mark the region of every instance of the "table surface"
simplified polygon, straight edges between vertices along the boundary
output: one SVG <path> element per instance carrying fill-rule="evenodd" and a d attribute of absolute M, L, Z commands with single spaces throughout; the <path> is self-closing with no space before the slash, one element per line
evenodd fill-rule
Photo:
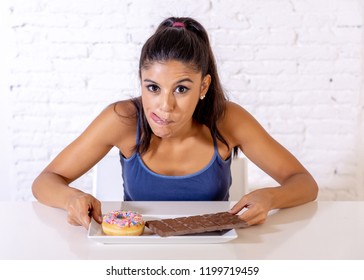
<path fill-rule="evenodd" d="M 265 224 L 237 230 L 238 238 L 225 243 L 211 244 L 104 244 L 96 242 L 88 237 L 87 229 L 67 224 L 65 211 L 45 206 L 37 202 L 0 202 L 0 210 L 4 215 L 4 223 L 0 232 L 0 259 L 14 260 L 19 259 L 80 259 L 84 260 L 93 259 L 135 259 L 173 259 L 177 260 L 216 259 L 244 259 L 257 260 L 276 259 L 280 260 L 291 259 L 303 260 L 308 259 L 316 260 L 321 259 L 364 259 L 364 201 L 353 201 L 349 202 L 312 202 L 301 206 L 271 212 Z M 126 209 L 135 210 L 147 215 L 191 215 L 209 213 L 228 210 L 233 202 L 102 202 L 103 213 L 117 209 Z"/>

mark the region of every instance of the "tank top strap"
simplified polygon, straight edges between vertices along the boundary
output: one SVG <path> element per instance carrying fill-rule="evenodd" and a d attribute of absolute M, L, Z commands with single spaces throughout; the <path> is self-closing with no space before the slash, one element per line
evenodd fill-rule
<path fill-rule="evenodd" d="M 212 137 L 213 139 L 214 149 L 215 153 L 218 153 L 218 149 L 217 142 L 216 132 L 211 132 Z"/>
<path fill-rule="evenodd" d="M 138 144 L 140 139 L 140 129 L 141 123 L 140 125 L 141 120 L 139 112 L 137 112 L 137 125 L 136 140 L 136 144 Z"/>

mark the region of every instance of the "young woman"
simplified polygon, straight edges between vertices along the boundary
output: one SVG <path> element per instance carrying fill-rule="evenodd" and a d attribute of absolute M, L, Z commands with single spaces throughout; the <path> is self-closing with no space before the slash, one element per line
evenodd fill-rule
<path fill-rule="evenodd" d="M 120 150 L 120 158 L 123 172 L 125 200 L 192 200 L 199 201 L 228 200 L 228 194 L 231 183 L 230 165 L 232 157 L 239 149 L 253 162 L 265 172 L 277 181 L 279 185 L 256 190 L 243 196 L 230 211 L 234 214 L 247 207 L 240 217 L 250 225 L 263 223 L 271 209 L 283 208 L 296 206 L 316 199 L 318 190 L 315 180 L 293 155 L 273 139 L 251 115 L 239 105 L 227 101 L 220 83 L 214 58 L 206 31 L 201 24 L 190 18 L 172 18 L 164 20 L 153 35 L 149 38 L 142 49 L 139 65 L 139 73 L 141 85 L 141 96 L 137 98 L 118 102 L 107 107 L 78 138 L 63 150 L 41 173 L 36 179 L 32 187 L 34 195 L 39 201 L 50 206 L 62 208 L 68 212 L 68 222 L 75 225 L 81 225 L 87 228 L 92 216 L 96 221 L 101 222 L 101 206 L 99 201 L 91 195 L 69 186 L 70 183 L 85 173 L 107 154 L 110 149 L 115 146 Z"/>

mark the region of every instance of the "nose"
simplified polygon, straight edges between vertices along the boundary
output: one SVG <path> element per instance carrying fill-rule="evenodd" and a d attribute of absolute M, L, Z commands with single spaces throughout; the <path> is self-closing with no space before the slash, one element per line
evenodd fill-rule
<path fill-rule="evenodd" d="M 169 112 L 173 110 L 175 106 L 175 101 L 174 96 L 173 94 L 169 92 L 166 92 L 161 95 L 161 102 L 160 109 L 165 112 Z"/>

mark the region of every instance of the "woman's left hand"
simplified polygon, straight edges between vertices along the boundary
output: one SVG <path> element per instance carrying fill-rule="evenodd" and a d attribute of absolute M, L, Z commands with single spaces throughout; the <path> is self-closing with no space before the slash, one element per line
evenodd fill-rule
<path fill-rule="evenodd" d="M 267 220 L 268 213 L 271 209 L 272 201 L 272 196 L 269 188 L 262 188 L 264 189 L 259 189 L 245 195 L 233 206 L 229 212 L 233 214 L 237 214 L 238 213 L 245 208 L 248 209 L 238 216 L 246 222 L 249 226 L 263 223 Z"/>

